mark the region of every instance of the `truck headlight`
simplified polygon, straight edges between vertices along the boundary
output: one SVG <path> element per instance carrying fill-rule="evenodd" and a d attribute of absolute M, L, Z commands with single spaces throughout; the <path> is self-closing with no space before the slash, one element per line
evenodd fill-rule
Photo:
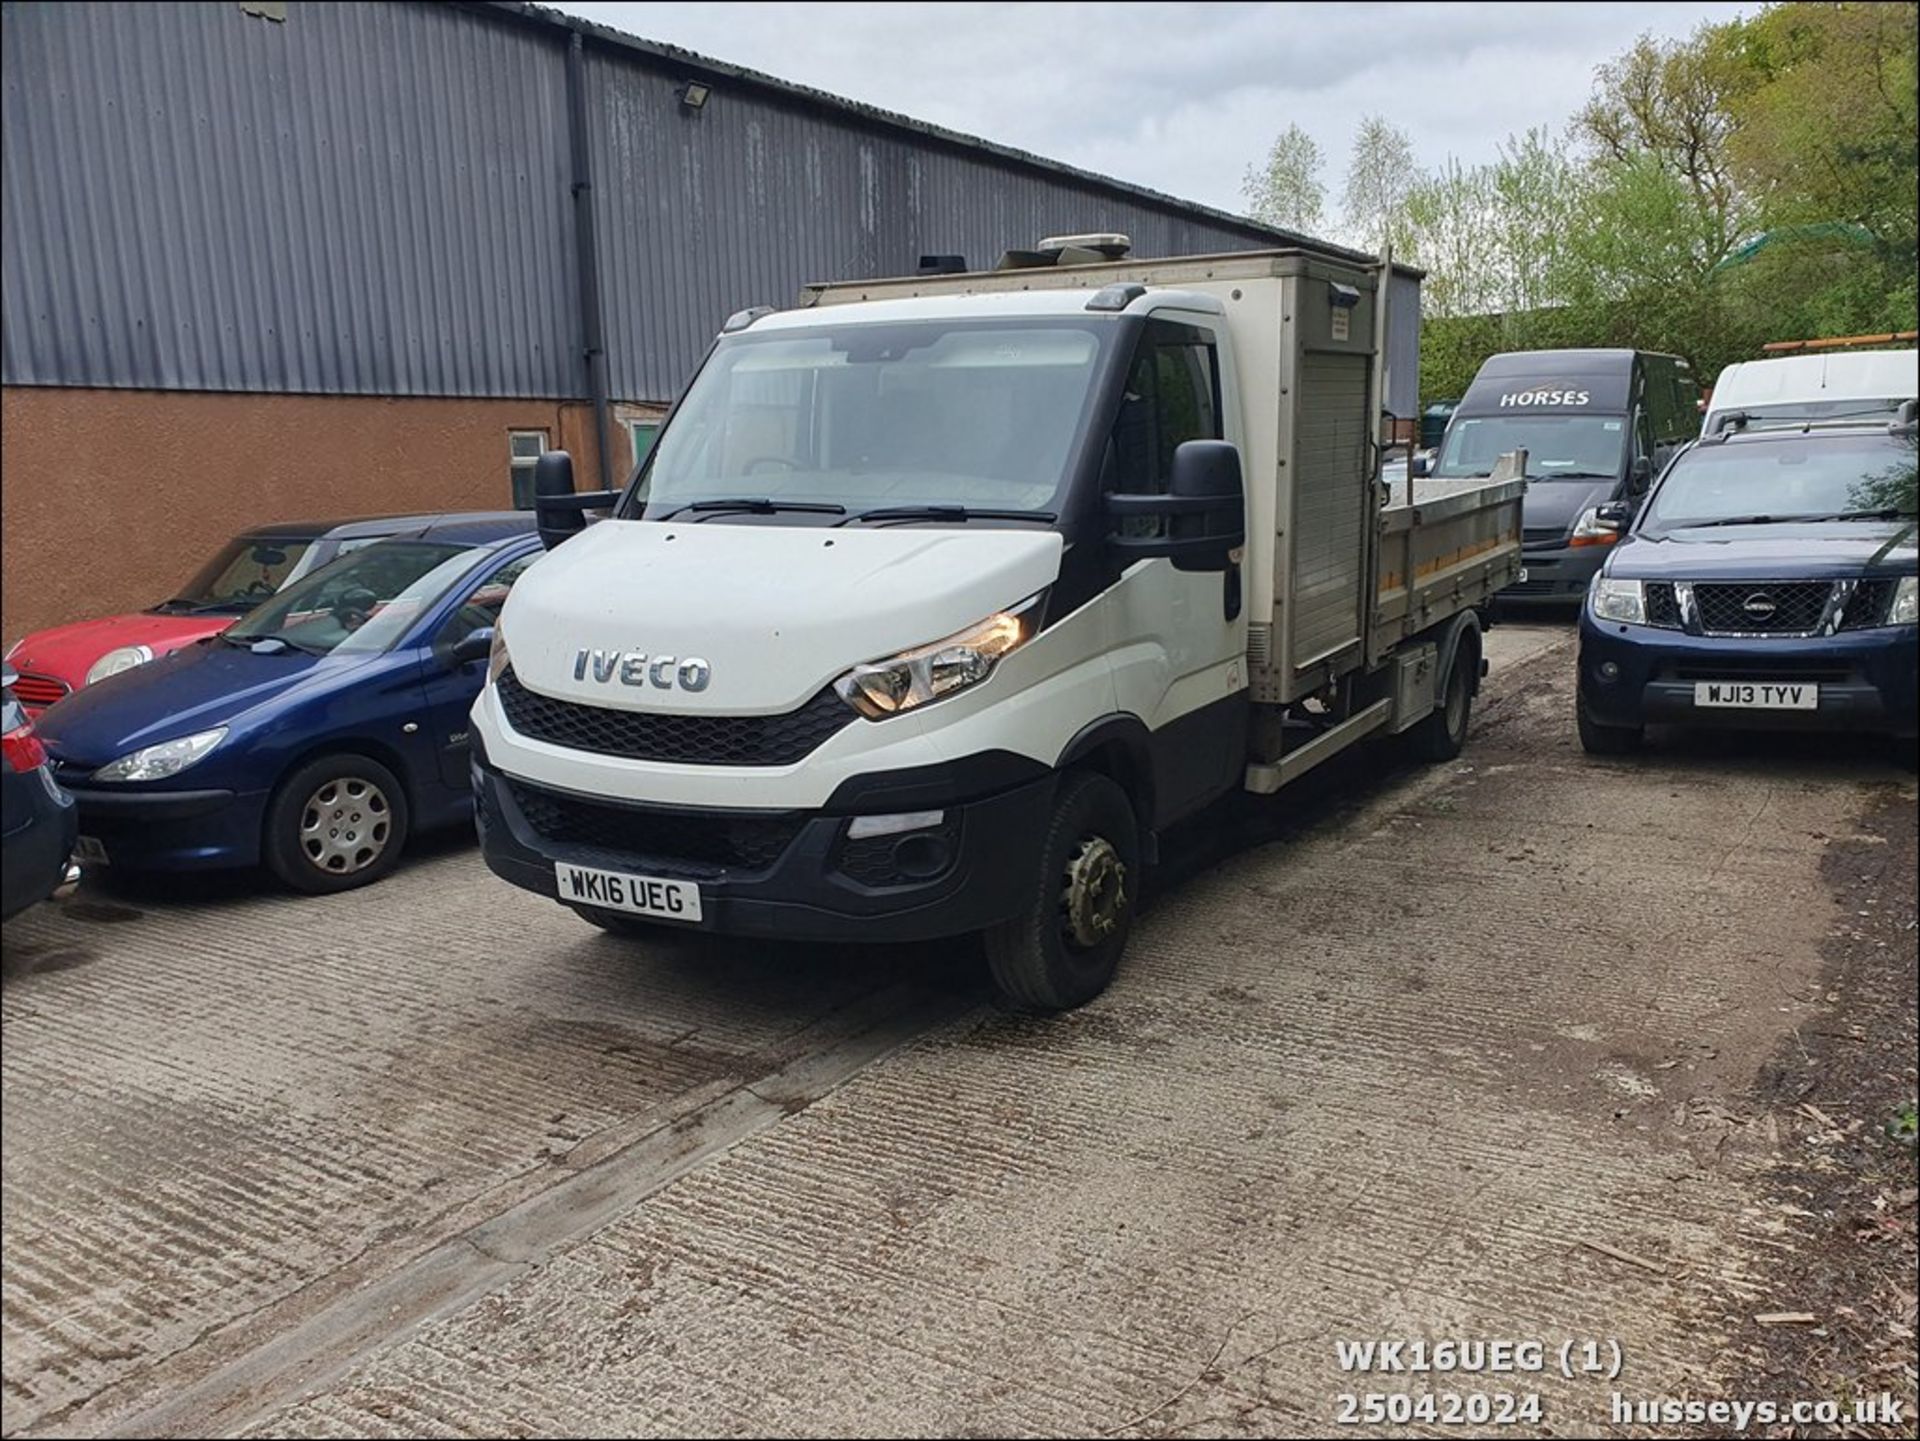
<path fill-rule="evenodd" d="M 1891 606 L 1888 613 L 1888 625 L 1911 625 L 1920 622 L 1920 577 L 1910 575 L 1899 578 Z"/>
<path fill-rule="evenodd" d="M 1028 640 L 1037 628 L 1039 595 L 941 640 L 873 663 L 856 666 L 834 682 L 836 692 L 864 717 L 876 721 L 919 706 L 979 683 L 990 675 L 1000 659 Z"/>
<path fill-rule="evenodd" d="M 497 619 L 487 659 L 487 684 L 494 684 L 510 663 L 510 658 L 503 627 Z"/>
<path fill-rule="evenodd" d="M 1617 580 L 1596 574 L 1590 593 L 1590 601 L 1594 615 L 1598 619 L 1637 624 L 1646 624 L 1646 613 L 1643 582 L 1636 580 Z"/>
<path fill-rule="evenodd" d="M 1599 507 L 1588 507 L 1579 517 L 1570 535 L 1569 544 L 1573 547 L 1615 544 L 1620 538 L 1620 529 L 1617 523 L 1602 522 L 1599 517 Z"/>
<path fill-rule="evenodd" d="M 155 657 L 151 648 L 142 644 L 114 648 L 102 656 L 85 673 L 84 684 L 91 685 L 107 677 L 149 662 Z"/>
<path fill-rule="evenodd" d="M 93 773 L 91 778 L 96 781 L 116 782 L 157 780 L 172 776 L 195 764 L 221 742 L 228 733 L 228 728 L 223 726 L 144 748 L 120 757 Z"/>

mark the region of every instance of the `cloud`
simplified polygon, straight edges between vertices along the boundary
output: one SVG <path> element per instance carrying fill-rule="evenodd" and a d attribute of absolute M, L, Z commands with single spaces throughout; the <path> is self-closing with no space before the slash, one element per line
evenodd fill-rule
<path fill-rule="evenodd" d="M 1330 209 L 1336 209 L 1351 138 L 1363 115 L 1379 113 L 1412 136 L 1421 165 L 1436 166 L 1451 154 L 1469 163 L 1491 160 L 1503 138 L 1538 125 L 1560 133 L 1590 92 L 1593 71 L 1644 32 L 1677 37 L 1750 8 L 1728 3 L 1514 4 L 1169 4 L 1101 6 L 934 4 L 570 3 L 560 8 L 607 25 L 1224 209 L 1239 210 L 1242 176 L 1289 123 L 1300 123 L 1322 146 Z"/>

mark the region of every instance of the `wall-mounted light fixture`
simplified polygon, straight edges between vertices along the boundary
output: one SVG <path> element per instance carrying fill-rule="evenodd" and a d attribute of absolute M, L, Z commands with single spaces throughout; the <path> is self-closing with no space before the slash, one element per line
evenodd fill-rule
<path fill-rule="evenodd" d="M 708 85 L 695 81 L 687 81 L 679 89 L 676 94 L 682 106 L 689 110 L 700 111 L 708 101 L 711 92 Z"/>

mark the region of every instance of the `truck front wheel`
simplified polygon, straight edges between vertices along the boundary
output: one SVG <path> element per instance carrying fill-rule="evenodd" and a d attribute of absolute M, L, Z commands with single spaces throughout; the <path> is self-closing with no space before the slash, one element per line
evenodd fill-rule
<path fill-rule="evenodd" d="M 1040 853 L 1033 894 L 1021 914 L 986 931 L 984 941 L 990 973 L 1000 1001 L 1012 1010 L 1055 1013 L 1082 1005 L 1105 990 L 1114 975 L 1129 934 L 1142 879 L 1138 826 L 1128 795 L 1110 778 L 1077 770 L 1062 777 Z"/>
<path fill-rule="evenodd" d="M 1422 760 L 1437 763 L 1453 759 L 1461 753 L 1468 733 L 1479 655 L 1477 637 L 1471 634 L 1461 638 L 1455 649 L 1436 708 L 1408 732 L 1414 756 Z"/>

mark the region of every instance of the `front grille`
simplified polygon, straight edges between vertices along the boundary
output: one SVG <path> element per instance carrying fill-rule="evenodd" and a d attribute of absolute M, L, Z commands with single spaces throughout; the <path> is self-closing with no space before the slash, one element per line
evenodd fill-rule
<path fill-rule="evenodd" d="M 1714 681 L 1754 682 L 1777 681 L 1807 682 L 1833 685 L 1849 683 L 1857 678 L 1852 668 L 1819 658 L 1769 658 L 1764 660 L 1749 662 L 1729 659 L 1694 665 L 1675 665 L 1664 671 L 1663 678 L 1685 682 Z"/>
<path fill-rule="evenodd" d="M 1560 583 L 1551 579 L 1530 579 L 1523 581 L 1517 581 L 1503 588 L 1501 594 L 1520 596 L 1529 595 L 1542 595 L 1554 593 L 1560 589 Z"/>
<path fill-rule="evenodd" d="M 1551 547 L 1563 545 L 1567 539 L 1567 530 L 1563 525 L 1554 527 L 1525 527 L 1522 531 L 1522 547 Z"/>
<path fill-rule="evenodd" d="M 1805 634 L 1817 630 L 1833 590 L 1831 582 L 1784 581 L 1780 582 L 1695 583 L 1693 592 L 1701 629 L 1707 634 Z"/>
<path fill-rule="evenodd" d="M 1650 625 L 1671 628 L 1681 628 L 1682 621 L 1674 586 L 1671 582 L 1649 582 L 1645 588 L 1645 601 L 1647 620 Z"/>
<path fill-rule="evenodd" d="M 70 687 L 64 682 L 56 678 L 32 673 L 20 673 L 11 689 L 21 704 L 38 709 L 53 705 L 70 693 Z"/>
<path fill-rule="evenodd" d="M 546 840 L 606 853 L 617 869 L 637 865 L 685 873 L 712 874 L 731 868 L 758 870 L 774 865 L 806 824 L 805 816 L 786 813 L 726 813 L 682 811 L 607 805 L 510 781 L 506 783 L 513 800 L 532 829 Z"/>
<path fill-rule="evenodd" d="M 699 765 L 768 766 L 797 762 L 857 717 L 855 712 L 829 687 L 795 711 L 777 715 L 726 716 L 629 711 L 565 701 L 525 689 L 509 667 L 497 681 L 497 692 L 510 726 L 521 735 L 568 748 L 633 759 Z"/>
<path fill-rule="evenodd" d="M 1885 624 L 1898 582 L 1890 578 L 1874 578 L 1859 581 L 1842 614 L 1839 629 L 1846 630 L 1872 627 Z"/>

